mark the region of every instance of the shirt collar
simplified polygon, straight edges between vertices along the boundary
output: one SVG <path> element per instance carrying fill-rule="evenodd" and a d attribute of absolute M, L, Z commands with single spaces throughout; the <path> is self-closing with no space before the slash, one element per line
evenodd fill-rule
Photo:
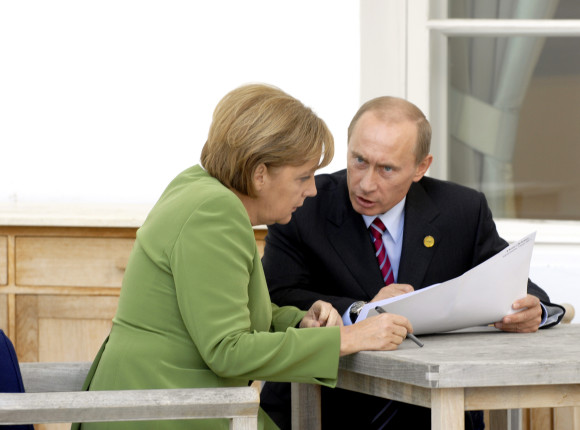
<path fill-rule="evenodd" d="M 391 236 L 394 242 L 397 243 L 400 239 L 403 233 L 404 211 L 406 196 L 398 204 L 385 213 L 373 216 L 362 215 L 365 223 L 368 228 L 374 219 L 378 216 L 386 227 L 387 231 Z"/>

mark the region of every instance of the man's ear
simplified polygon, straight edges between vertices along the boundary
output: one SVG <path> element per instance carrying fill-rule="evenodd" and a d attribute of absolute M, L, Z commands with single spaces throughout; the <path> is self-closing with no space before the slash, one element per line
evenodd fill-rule
<path fill-rule="evenodd" d="M 419 182 L 417 181 L 421 180 L 428 170 L 433 160 L 433 158 L 432 154 L 429 154 L 417 165 L 415 175 L 413 179 L 414 182 Z"/>
<path fill-rule="evenodd" d="M 267 175 L 267 167 L 264 163 L 260 163 L 255 169 L 253 175 L 254 189 L 258 192 L 262 190 L 266 181 Z"/>

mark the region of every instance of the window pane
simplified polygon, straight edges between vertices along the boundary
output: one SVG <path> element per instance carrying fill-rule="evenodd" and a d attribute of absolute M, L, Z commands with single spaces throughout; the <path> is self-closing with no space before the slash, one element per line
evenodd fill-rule
<path fill-rule="evenodd" d="M 580 2 L 577 0 L 543 0 L 539 1 L 523 0 L 448 0 L 448 18 L 471 19 L 580 19 Z"/>
<path fill-rule="evenodd" d="M 580 175 L 577 170 L 580 156 L 580 38 L 506 37 L 496 38 L 449 38 L 449 179 L 484 191 L 496 217 L 580 220 Z"/>

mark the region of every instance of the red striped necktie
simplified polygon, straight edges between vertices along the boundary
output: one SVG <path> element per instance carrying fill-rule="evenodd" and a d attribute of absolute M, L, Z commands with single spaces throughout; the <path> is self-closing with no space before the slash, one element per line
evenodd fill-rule
<path fill-rule="evenodd" d="M 369 228 L 373 241 L 375 252 L 384 281 L 384 285 L 388 285 L 395 282 L 392 268 L 382 238 L 382 236 L 386 229 L 382 221 L 377 216 L 371 224 Z"/>

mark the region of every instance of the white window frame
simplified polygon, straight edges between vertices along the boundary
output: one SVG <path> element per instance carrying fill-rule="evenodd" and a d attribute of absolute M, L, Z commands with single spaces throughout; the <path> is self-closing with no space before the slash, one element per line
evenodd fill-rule
<path fill-rule="evenodd" d="M 431 19 L 426 22 L 426 26 L 430 33 L 430 109 L 430 117 L 432 122 L 438 126 L 434 128 L 433 145 L 433 150 L 439 161 L 436 171 L 431 172 L 434 176 L 445 179 L 448 177 L 447 154 L 448 149 L 447 142 L 447 93 L 448 89 L 447 68 L 447 41 L 448 37 L 499 36 L 532 36 L 555 37 L 580 37 L 580 20 L 512 20 L 466 19 Z M 502 227 L 506 228 L 506 234 L 511 237 L 511 232 L 521 230 L 517 226 L 537 227 L 542 226 L 551 233 L 544 239 L 557 243 L 570 243 L 571 239 L 574 243 L 580 243 L 580 222 L 576 222 L 536 221 L 501 220 Z M 563 226 L 564 231 L 558 231 L 557 225 Z M 545 225 L 550 225 L 549 230 Z"/>
<path fill-rule="evenodd" d="M 447 12 L 447 0 L 405 0 L 395 2 L 380 0 L 360 0 L 361 8 L 361 103 L 380 95 L 391 95 L 406 98 L 423 110 L 434 126 L 431 150 L 436 158 L 428 174 L 441 179 L 448 179 L 447 146 L 447 38 L 463 36 L 491 36 L 536 35 L 543 36 L 580 37 L 580 20 L 501 20 L 479 19 L 445 19 Z"/>
<path fill-rule="evenodd" d="M 394 2 L 379 0 L 361 0 L 361 103 L 373 97 L 386 94 L 406 98 L 423 110 L 433 125 L 432 151 L 435 160 L 429 172 L 430 176 L 448 180 L 447 115 L 447 38 L 463 36 L 499 36 L 530 35 L 566 37 L 580 37 L 580 20 L 505 20 L 447 19 L 447 0 L 403 0 Z M 580 310 L 580 268 L 576 262 L 580 257 L 580 221 L 567 221 L 496 219 L 499 234 L 509 242 L 515 241 L 533 231 L 537 232 L 536 245 L 532 259 L 531 277 L 544 274 L 542 279 L 535 279 L 554 299 L 571 303 Z"/>
<path fill-rule="evenodd" d="M 430 85 L 432 97 L 431 102 L 431 121 L 438 125 L 434 131 L 433 144 L 440 160 L 436 177 L 446 178 L 448 174 L 447 157 L 447 100 L 448 83 L 447 76 L 447 38 L 452 37 L 463 37 L 486 36 L 492 37 L 511 36 L 580 37 L 580 20 L 516 20 L 464 19 L 434 19 L 427 21 L 426 26 L 430 32 L 431 40 L 430 56 L 431 60 L 431 78 Z"/>

